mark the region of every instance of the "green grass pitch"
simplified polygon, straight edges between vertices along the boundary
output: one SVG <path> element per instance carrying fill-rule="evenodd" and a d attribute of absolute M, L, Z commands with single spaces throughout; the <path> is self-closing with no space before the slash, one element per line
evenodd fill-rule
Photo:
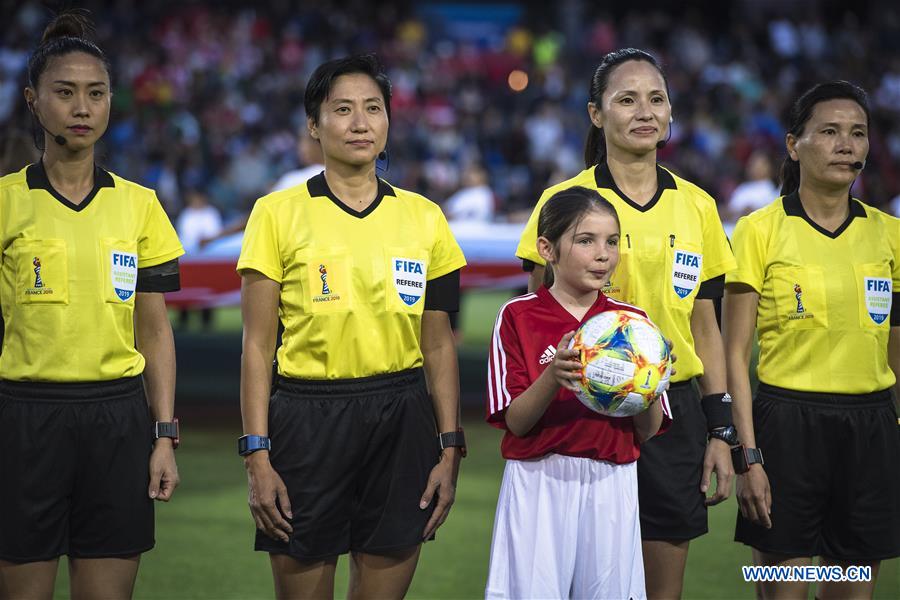
<path fill-rule="evenodd" d="M 253 527 L 247 506 L 246 480 L 241 460 L 235 455 L 237 428 L 199 429 L 186 425 L 183 445 L 177 452 L 182 483 L 170 504 L 157 504 L 157 547 L 143 557 L 135 592 L 135 598 L 188 599 L 248 599 L 273 597 L 273 587 L 267 554 L 252 551 Z M 456 501 L 448 521 L 439 531 L 436 541 L 425 544 L 409 598 L 459 599 L 483 597 L 494 512 L 503 466 L 498 450 L 500 433 L 477 419 L 466 419 L 471 453 L 463 462 Z M 736 511 L 734 500 L 710 510 L 710 533 L 692 543 L 685 581 L 684 598 L 754 598 L 753 586 L 742 581 L 739 566 L 750 563 L 750 549 L 731 541 Z M 897 598 L 900 590 L 900 561 L 894 560 L 883 564 L 875 598 Z M 346 558 L 341 558 L 335 595 L 346 596 Z M 63 567 L 57 586 L 57 598 L 68 598 L 66 572 Z"/>

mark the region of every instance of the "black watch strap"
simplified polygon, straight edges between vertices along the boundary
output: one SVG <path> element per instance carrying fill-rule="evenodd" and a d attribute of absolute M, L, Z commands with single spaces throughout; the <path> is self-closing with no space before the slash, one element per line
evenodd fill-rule
<path fill-rule="evenodd" d="M 450 447 L 456 447 L 461 449 L 462 456 L 465 457 L 467 452 L 464 432 L 462 428 L 460 428 L 456 431 L 452 432 L 440 433 L 438 437 L 440 449 L 443 450 Z"/>
<path fill-rule="evenodd" d="M 160 438 L 172 438 L 173 448 L 177 448 L 180 442 L 179 427 L 178 419 L 176 418 L 169 422 L 162 422 L 158 421 L 154 423 L 153 438 L 154 441 Z"/>
<path fill-rule="evenodd" d="M 757 448 L 750 448 L 740 445 L 731 449 L 732 460 L 734 469 L 737 474 L 743 474 L 749 471 L 751 464 L 757 464 L 764 465 L 763 455 L 761 449 Z"/>
<path fill-rule="evenodd" d="M 708 434 L 708 439 L 718 439 L 733 447 L 740 443 L 738 438 L 736 428 L 732 425 L 720 427 L 710 430 Z"/>

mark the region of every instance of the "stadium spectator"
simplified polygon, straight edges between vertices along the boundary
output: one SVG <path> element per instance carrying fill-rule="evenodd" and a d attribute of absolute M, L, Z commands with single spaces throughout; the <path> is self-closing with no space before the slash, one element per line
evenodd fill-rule
<path fill-rule="evenodd" d="M 740 217 L 745 215 L 772 202 L 778 196 L 778 190 L 772 180 L 772 168 L 767 153 L 755 150 L 748 160 L 746 169 L 747 180 L 736 187 L 730 198 L 726 207 L 720 209 L 723 220 L 735 221 Z"/>
<path fill-rule="evenodd" d="M 186 192 L 186 204 L 176 220 L 176 229 L 185 251 L 189 255 L 197 252 L 208 242 L 215 239 L 221 234 L 223 227 L 221 216 L 218 210 L 210 204 L 205 193 L 199 189 L 191 189 Z M 200 316 L 202 326 L 206 331 L 212 327 L 213 309 L 207 305 L 196 311 Z M 179 325 L 181 329 L 186 328 L 191 314 L 194 310 L 190 308 L 184 307 L 179 310 Z"/>
<path fill-rule="evenodd" d="M 324 170 L 322 151 L 319 143 L 311 138 L 305 125 L 297 131 L 296 152 L 299 163 L 299 168 L 290 171 L 281 176 L 273 186 L 271 191 L 280 191 L 303 183 Z"/>
<path fill-rule="evenodd" d="M 470 164 L 464 168 L 462 177 L 464 186 L 456 192 L 447 200 L 443 206 L 444 213 L 449 221 L 488 222 L 493 221 L 495 208 L 495 199 L 494 194 L 489 185 L 486 171 L 480 164 Z"/>
<path fill-rule="evenodd" d="M 670 65 L 673 103 L 678 117 L 669 146 L 659 154 L 662 161 L 718 198 L 726 199 L 743 177 L 743 167 L 751 151 L 781 148 L 781 120 L 794 94 L 817 80 L 853 77 L 874 92 L 873 118 L 886 125 L 873 134 L 873 153 L 862 176 L 868 189 L 884 190 L 866 200 L 883 204 L 900 192 L 900 135 L 898 106 L 897 7 L 889 3 L 849 5 L 833 10 L 806 10 L 801 3 L 740 2 L 702 13 L 672 6 L 643 11 L 619 6 L 614 12 L 579 1 L 579 18 L 572 20 L 567 3 L 516 2 L 519 20 L 505 23 L 487 13 L 480 28 L 455 27 L 450 15 L 435 19 L 428 4 L 389 3 L 408 17 L 390 21 L 371 4 L 354 0 L 338 20 L 319 2 L 274 3 L 241 8 L 237 3 L 158 3 L 135 12 L 125 0 L 85 0 L 79 4 L 110 16 L 97 33 L 116 61 L 115 100 L 116 121 L 108 139 L 117 152 L 102 157 L 110 167 L 150 185 L 160 156 L 172 171 L 181 190 L 203 181 L 213 203 L 229 218 L 247 211 L 255 192 L 237 193 L 230 184 L 268 190 L 276 174 L 293 169 L 293 126 L 305 119 L 298 104 L 308 74 L 330 54 L 363 49 L 382 53 L 397 87 L 397 105 L 403 115 L 392 127 L 390 178 L 441 203 L 459 188 L 459 164 L 483 161 L 497 198 L 497 219 L 533 205 L 555 170 L 563 180 L 575 174 L 583 134 L 571 108 L 586 101 L 580 81 L 611 45 L 650 47 Z M 24 111 L 18 88 L 28 46 L 39 36 L 40 2 L 29 0 L 15 6 L 0 45 L 0 126 L 5 128 Z M 512 68 L 527 72 L 530 81 L 522 92 L 512 92 L 506 80 Z M 167 192 L 160 196 L 174 212 L 179 200 Z M 243 178 L 234 158 L 244 154 L 248 160 Z M 686 27 L 669 27 L 676 20 Z"/>

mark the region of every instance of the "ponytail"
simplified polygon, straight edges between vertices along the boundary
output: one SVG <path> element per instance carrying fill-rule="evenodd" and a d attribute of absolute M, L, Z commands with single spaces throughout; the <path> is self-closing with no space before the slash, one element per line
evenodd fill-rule
<path fill-rule="evenodd" d="M 800 177 L 800 169 L 799 162 L 792 160 L 789 156 L 784 159 L 782 164 L 779 179 L 781 186 L 781 195 L 784 196 L 794 193 L 799 189 Z"/>
<path fill-rule="evenodd" d="M 589 168 L 595 165 L 606 162 L 606 145 L 603 130 L 591 124 L 587 137 L 585 145 L 584 156 L 585 168 Z"/>

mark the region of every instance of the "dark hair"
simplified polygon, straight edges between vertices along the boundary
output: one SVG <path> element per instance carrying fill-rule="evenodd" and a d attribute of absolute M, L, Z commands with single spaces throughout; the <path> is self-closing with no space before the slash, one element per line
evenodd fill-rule
<path fill-rule="evenodd" d="M 374 54 L 365 54 L 336 59 L 323 63 L 314 71 L 307 84 L 304 97 L 304 106 L 307 117 L 312 119 L 314 123 L 318 124 L 321 105 L 329 95 L 336 79 L 342 75 L 359 73 L 367 75 L 373 79 L 379 87 L 383 97 L 388 118 L 390 120 L 391 83 Z"/>
<path fill-rule="evenodd" d="M 804 127 L 811 117 L 814 109 L 818 103 L 838 99 L 847 99 L 856 102 L 863 110 L 866 116 L 867 127 L 871 120 L 867 94 L 861 87 L 847 81 L 840 80 L 815 85 L 800 96 L 791 107 L 788 120 L 788 133 L 798 138 L 803 135 Z M 793 160 L 788 155 L 783 161 L 780 174 L 781 188 L 781 195 L 791 194 L 799 189 L 800 177 L 800 169 L 799 162 Z"/>
<path fill-rule="evenodd" d="M 83 52 L 99 59 L 109 75 L 111 71 L 111 65 L 103 51 L 93 42 L 87 39 L 94 29 L 84 10 L 69 10 L 58 14 L 45 29 L 40 43 L 29 58 L 27 69 L 28 85 L 36 90 L 40 76 L 45 70 L 50 59 L 57 56 L 61 56 L 74 52 Z"/>
<path fill-rule="evenodd" d="M 644 61 L 655 67 L 663 79 L 666 87 L 667 96 L 669 92 L 669 87 L 666 75 L 661 65 L 654 56 L 643 50 L 632 48 L 624 48 L 606 54 L 596 68 L 592 77 L 589 90 L 589 98 L 599 109 L 602 105 L 602 95 L 606 91 L 609 79 L 614 69 L 625 62 L 634 61 Z M 586 168 L 606 161 L 606 149 L 603 131 L 592 123 L 585 144 L 584 159 Z"/>
<path fill-rule="evenodd" d="M 546 238 L 558 252 L 560 241 L 563 235 L 570 227 L 577 226 L 587 213 L 594 210 L 611 215 L 620 227 L 620 221 L 615 207 L 595 190 L 580 186 L 575 186 L 557 192 L 550 197 L 542 208 L 539 214 L 537 229 L 537 236 Z M 552 285 L 554 279 L 552 266 L 548 262 L 544 274 L 544 284 L 548 287 Z"/>
<path fill-rule="evenodd" d="M 103 64 L 108 76 L 111 76 L 111 65 L 103 51 L 87 37 L 93 32 L 93 26 L 85 10 L 73 9 L 59 13 L 46 27 L 40 43 L 29 58 L 27 68 L 28 86 L 36 91 L 41 74 L 46 70 L 50 59 L 76 52 L 82 52 L 95 57 Z M 44 131 L 37 118 L 31 106 L 32 136 L 35 147 L 39 150 L 44 150 Z"/>

